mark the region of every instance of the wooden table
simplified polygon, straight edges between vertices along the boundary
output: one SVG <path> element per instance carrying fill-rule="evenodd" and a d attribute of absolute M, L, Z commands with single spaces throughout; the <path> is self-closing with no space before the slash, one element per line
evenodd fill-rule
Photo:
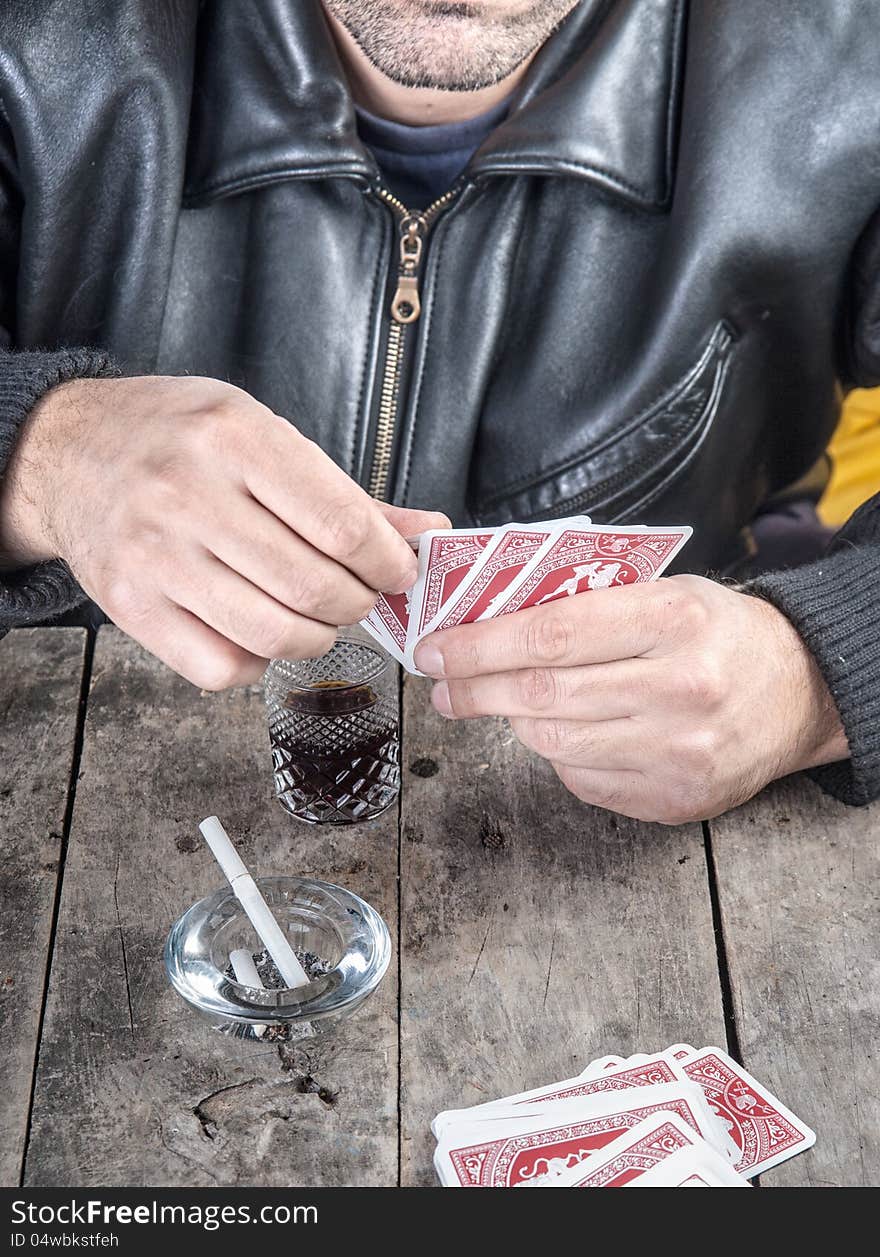
<path fill-rule="evenodd" d="M 0 883 L 0 1184 L 41 1186 L 420 1185 L 433 1183 L 430 1119 L 441 1108 L 472 1103 L 575 1074 L 594 1055 L 661 1048 L 676 1040 L 725 1045 L 819 1132 L 815 1149 L 764 1176 L 765 1185 L 880 1184 L 880 808 L 847 810 L 801 779 L 785 781 L 722 820 L 673 828 L 637 823 L 585 807 L 564 793 L 547 767 L 522 750 L 502 722 L 447 723 L 429 709 L 426 684 L 407 677 L 402 692 L 404 782 L 400 807 L 372 824 L 343 829 L 300 825 L 273 801 L 260 689 L 201 695 L 112 628 L 100 631 L 94 651 L 83 629 L 19 630 L 0 642 Z M 237 1044 L 217 1035 L 182 1003 L 164 979 L 161 950 L 170 924 L 187 905 L 218 886 L 218 872 L 197 834 L 198 820 L 219 811 L 255 871 L 314 874 L 360 892 L 383 913 L 396 943 L 392 966 L 379 991 L 336 1040 L 284 1050 Z"/>

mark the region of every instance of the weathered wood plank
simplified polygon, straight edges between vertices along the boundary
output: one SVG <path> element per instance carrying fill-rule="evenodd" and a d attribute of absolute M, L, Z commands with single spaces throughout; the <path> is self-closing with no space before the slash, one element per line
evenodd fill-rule
<path fill-rule="evenodd" d="M 52 920 L 62 844 L 62 831 L 73 753 L 86 638 L 85 629 L 19 629 L 0 641 L 0 901 L 0 1082 L 0 1186 L 17 1186 L 20 1176 Z"/>
<path fill-rule="evenodd" d="M 723 1041 L 723 1016 L 702 833 L 698 824 L 674 829 L 639 824 L 585 807 L 564 791 L 549 768 L 522 749 L 502 722 L 446 722 L 430 709 L 426 683 L 405 682 L 405 773 L 401 858 L 401 985 L 402 1183 L 432 1183 L 430 1120 L 439 1109 L 476 1103 L 578 1073 L 594 1055 L 656 1049 L 675 1041 Z"/>
<path fill-rule="evenodd" d="M 204 814 L 220 814 L 255 872 L 315 874 L 364 894 L 396 932 L 397 809 L 375 823 L 349 828 L 308 827 L 288 817 L 274 801 L 261 691 L 257 686 L 220 695 L 201 695 L 114 630 L 100 631 L 38 1078 L 27 1178 L 29 1185 L 295 1185 L 396 1183 L 397 1174 L 397 1074 L 396 979 L 392 970 L 371 1002 L 352 1019 L 344 1036 L 281 1059 L 278 1051 L 235 1042 L 213 1033 L 168 987 L 161 962 L 166 930 L 182 909 L 223 882 L 195 827 Z"/>
<path fill-rule="evenodd" d="M 818 1132 L 815 1148 L 763 1176 L 764 1185 L 880 1185 L 880 1068 L 877 1045 L 880 1040 L 880 805 L 852 810 L 827 797 L 805 779 L 793 778 L 777 784 L 747 805 L 710 824 L 735 1011 L 744 1064 Z"/>

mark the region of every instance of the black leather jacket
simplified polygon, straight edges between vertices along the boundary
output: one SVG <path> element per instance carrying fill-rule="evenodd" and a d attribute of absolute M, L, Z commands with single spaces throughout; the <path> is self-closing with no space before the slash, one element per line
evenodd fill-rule
<path fill-rule="evenodd" d="M 585 0 L 539 53 L 505 123 L 482 145 L 451 195 L 414 224 L 381 186 L 375 162 L 357 138 L 349 92 L 317 0 L 5 0 L 0 17 L 0 307 L 11 346 L 101 346 L 129 373 L 198 373 L 237 382 L 319 441 L 351 476 L 390 500 L 445 509 L 456 522 L 541 518 L 588 510 L 600 521 L 693 522 L 697 532 L 685 555 L 690 568 L 727 568 L 746 551 L 748 523 L 766 500 L 803 476 L 820 458 L 837 418 L 841 386 L 880 379 L 880 281 L 875 283 L 880 182 L 880 3 L 867 0 Z M 400 294 L 401 236 L 408 232 L 406 281 Z"/>

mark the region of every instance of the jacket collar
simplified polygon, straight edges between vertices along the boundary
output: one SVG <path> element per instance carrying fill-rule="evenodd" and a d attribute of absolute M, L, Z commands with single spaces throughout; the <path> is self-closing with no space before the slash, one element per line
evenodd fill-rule
<path fill-rule="evenodd" d="M 671 195 L 677 108 L 687 0 L 583 0 L 538 54 L 514 100 L 509 117 L 482 145 L 469 165 L 469 175 L 533 173 L 582 177 L 641 207 L 662 207 Z M 235 5 L 209 0 L 201 17 L 184 202 L 194 204 L 290 178 L 349 177 L 368 181 L 377 179 L 377 164 L 358 138 L 354 111 L 344 73 L 318 0 L 243 0 Z"/>

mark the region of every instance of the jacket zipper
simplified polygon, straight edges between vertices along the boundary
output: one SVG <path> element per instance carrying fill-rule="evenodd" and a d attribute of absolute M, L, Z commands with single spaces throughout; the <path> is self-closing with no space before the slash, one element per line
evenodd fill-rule
<path fill-rule="evenodd" d="M 387 492 L 399 406 L 400 382 L 409 326 L 417 322 L 421 313 L 419 282 L 425 242 L 436 217 L 456 196 L 461 185 L 457 183 L 423 211 L 411 211 L 401 201 L 385 188 L 377 187 L 377 195 L 397 214 L 399 229 L 398 244 L 399 254 L 397 284 L 390 306 L 390 321 L 387 337 L 368 490 L 374 498 L 384 500 Z"/>

